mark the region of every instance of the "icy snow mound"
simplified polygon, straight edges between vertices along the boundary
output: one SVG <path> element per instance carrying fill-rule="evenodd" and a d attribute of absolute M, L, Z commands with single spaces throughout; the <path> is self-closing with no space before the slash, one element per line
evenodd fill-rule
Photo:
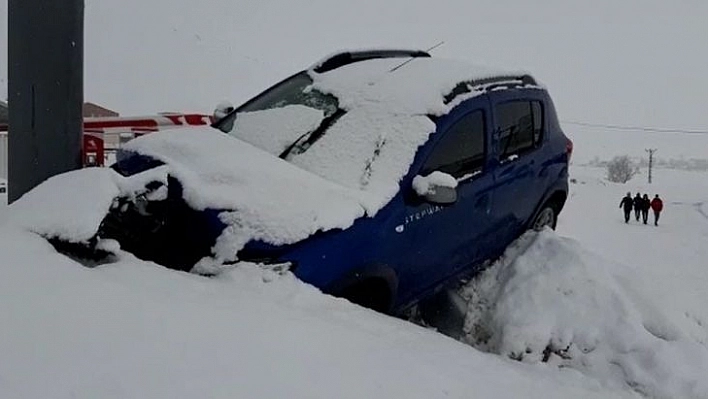
<path fill-rule="evenodd" d="M 10 205 L 7 220 L 14 225 L 49 238 L 57 238 L 72 242 L 85 242 L 95 235 L 99 225 L 109 210 L 112 200 L 120 194 L 117 175 L 109 168 L 88 168 L 55 175 L 22 196 L 19 200 Z"/>
<path fill-rule="evenodd" d="M 569 370 L 549 371 L 512 363 L 494 356 L 485 355 L 438 334 L 322 294 L 287 273 L 281 275 L 245 264 L 212 279 L 171 271 L 121 252 L 117 263 L 88 269 L 61 255 L 39 236 L 0 226 L 0 355 L 0 398 L 384 398 L 466 398 L 476 395 L 492 398 L 586 398 L 629 397 L 620 392 L 603 390 L 597 383 Z"/>
<path fill-rule="evenodd" d="M 528 363 L 546 362 L 559 367 L 571 367 L 614 387 L 628 386 L 643 395 L 658 398 L 677 398 L 708 397 L 708 383 L 704 377 L 708 366 L 708 348 L 688 338 L 652 305 L 653 298 L 641 297 L 633 286 L 632 271 L 620 264 L 609 262 L 583 249 L 573 240 L 559 237 L 548 230 L 537 234 L 529 233 L 511 247 L 500 261 L 463 289 L 463 294 L 470 302 L 465 325 L 466 341 L 482 349 Z"/>

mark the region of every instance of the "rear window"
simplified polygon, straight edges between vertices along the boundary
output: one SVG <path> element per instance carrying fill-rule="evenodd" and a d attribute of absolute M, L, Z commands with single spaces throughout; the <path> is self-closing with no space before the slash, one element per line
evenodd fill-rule
<path fill-rule="evenodd" d="M 542 107 L 540 101 L 513 101 L 499 104 L 495 107 L 500 153 L 500 158 L 505 158 L 513 155 L 517 155 L 537 148 L 540 144 L 543 138 L 543 116 Z"/>

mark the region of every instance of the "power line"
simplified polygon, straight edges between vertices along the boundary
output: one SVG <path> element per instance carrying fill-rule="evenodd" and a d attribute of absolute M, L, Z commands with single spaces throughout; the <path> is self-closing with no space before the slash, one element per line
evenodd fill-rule
<path fill-rule="evenodd" d="M 667 133 L 690 134 L 708 134 L 708 130 L 677 129 L 671 128 L 662 128 L 639 126 L 631 126 L 608 124 L 603 124 L 573 121 L 561 121 L 561 123 L 580 126 L 599 128 L 628 131 L 639 131 L 659 133 Z"/>

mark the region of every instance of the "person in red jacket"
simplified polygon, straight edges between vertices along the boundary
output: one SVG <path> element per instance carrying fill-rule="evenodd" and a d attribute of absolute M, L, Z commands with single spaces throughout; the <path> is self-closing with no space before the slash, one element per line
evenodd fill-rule
<path fill-rule="evenodd" d="M 654 213 L 655 225 L 658 225 L 658 221 L 660 216 L 660 214 L 663 209 L 663 201 L 660 199 L 658 194 L 656 194 L 654 200 L 653 198 L 650 204 L 650 205 Z"/>

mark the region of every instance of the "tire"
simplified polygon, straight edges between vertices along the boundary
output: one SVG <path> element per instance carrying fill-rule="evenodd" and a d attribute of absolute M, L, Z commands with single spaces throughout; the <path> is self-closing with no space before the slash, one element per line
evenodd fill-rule
<path fill-rule="evenodd" d="M 378 279 L 368 279 L 353 285 L 345 289 L 340 293 L 336 295 L 362 307 L 368 308 L 381 313 L 389 313 L 391 305 L 391 291 L 388 285 L 384 280 Z"/>
<path fill-rule="evenodd" d="M 556 228 L 558 212 L 556 208 L 553 203 L 547 201 L 541 208 L 534 218 L 530 226 L 530 229 L 536 231 L 542 231 L 545 227 L 549 227 L 554 230 Z"/>

